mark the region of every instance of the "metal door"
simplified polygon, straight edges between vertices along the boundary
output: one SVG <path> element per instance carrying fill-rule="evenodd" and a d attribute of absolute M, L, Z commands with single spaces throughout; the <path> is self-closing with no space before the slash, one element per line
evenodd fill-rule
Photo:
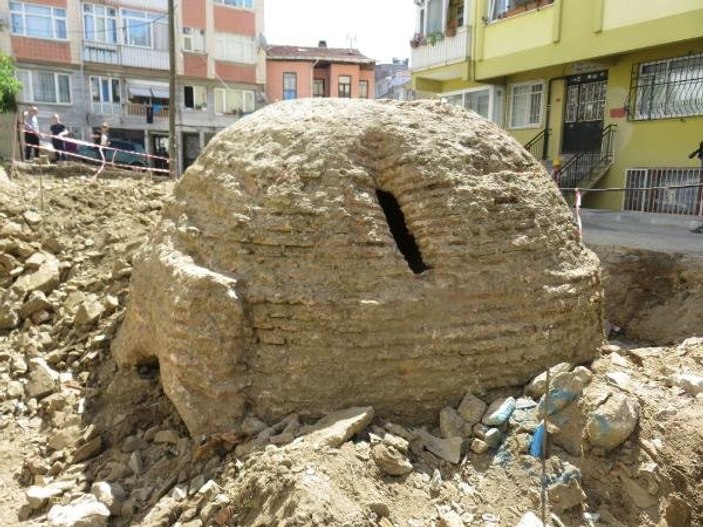
<path fill-rule="evenodd" d="M 562 149 L 562 153 L 596 152 L 600 150 L 604 116 L 607 84 L 607 72 L 603 72 L 584 74 L 568 78 L 565 104 Z"/>

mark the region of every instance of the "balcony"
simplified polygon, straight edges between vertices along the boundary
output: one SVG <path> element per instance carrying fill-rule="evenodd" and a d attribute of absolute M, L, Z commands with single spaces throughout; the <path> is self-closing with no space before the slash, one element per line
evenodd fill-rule
<path fill-rule="evenodd" d="M 168 51 L 157 49 L 99 42 L 83 41 L 83 61 L 88 62 L 149 69 L 164 70 L 169 70 L 169 56 Z"/>
<path fill-rule="evenodd" d="M 469 56 L 469 51 L 470 31 L 468 27 L 464 26 L 457 29 L 455 35 L 451 36 L 447 36 L 443 35 L 439 38 L 439 34 L 431 35 L 421 40 L 416 41 L 417 46 L 412 48 L 411 55 L 412 70 L 416 72 L 419 71 L 463 62 L 467 60 Z"/>
<path fill-rule="evenodd" d="M 92 102 L 92 112 L 99 115 L 110 116 L 141 117 L 146 122 L 147 111 L 148 105 L 137 103 L 106 103 Z M 169 115 L 169 107 L 154 105 L 153 107 L 155 110 L 153 115 L 155 119 L 162 118 L 167 119 Z"/>

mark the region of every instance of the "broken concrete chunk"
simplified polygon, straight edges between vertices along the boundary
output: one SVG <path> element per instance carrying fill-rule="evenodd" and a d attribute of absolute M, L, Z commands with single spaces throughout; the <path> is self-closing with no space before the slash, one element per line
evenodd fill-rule
<path fill-rule="evenodd" d="M 126 497 L 126 491 L 117 483 L 111 483 L 104 481 L 100 481 L 92 484 L 90 492 L 95 496 L 98 501 L 106 506 L 112 515 L 118 515 L 121 509 L 123 503 Z"/>
<path fill-rule="evenodd" d="M 54 290 L 59 284 L 60 278 L 59 261 L 51 253 L 43 253 L 45 258 L 37 270 L 31 273 L 23 275 L 14 282 L 13 287 L 25 293 L 37 290 L 40 290 L 47 294 Z"/>
<path fill-rule="evenodd" d="M 96 322 L 104 312 L 104 306 L 96 298 L 92 297 L 87 299 L 79 306 L 74 318 L 74 324 L 81 326 L 87 326 Z"/>
<path fill-rule="evenodd" d="M 461 402 L 457 410 L 458 415 L 467 422 L 472 425 L 480 421 L 485 411 L 487 406 L 485 402 L 471 393 L 472 392 L 468 392 Z"/>
<path fill-rule="evenodd" d="M 42 217 L 40 213 L 31 210 L 27 210 L 22 215 L 28 225 L 33 226 L 38 224 L 42 222 Z"/>
<path fill-rule="evenodd" d="M 567 510 L 580 505 L 586 500 L 586 496 L 581 487 L 577 478 L 571 478 L 566 480 L 562 480 L 548 487 L 549 502 L 552 509 L 557 512 Z"/>
<path fill-rule="evenodd" d="M 73 463 L 77 463 L 91 458 L 98 454 L 102 449 L 102 441 L 100 436 L 97 436 L 78 447 L 74 453 L 73 458 Z"/>
<path fill-rule="evenodd" d="M 677 386 L 681 388 L 688 393 L 695 396 L 696 395 L 703 392 L 703 376 L 687 373 L 680 373 L 671 376 L 670 381 L 672 385 Z"/>
<path fill-rule="evenodd" d="M 423 429 L 415 429 L 415 432 L 422 443 L 427 450 L 451 463 L 455 464 L 459 463 L 461 456 L 461 451 L 463 440 L 459 437 L 454 437 L 445 439 L 437 438 Z"/>
<path fill-rule="evenodd" d="M 333 448 L 337 448 L 347 441 L 356 434 L 368 426 L 373 418 L 374 410 L 372 407 L 356 407 L 332 413 L 323 418 L 316 423 L 309 434 L 305 436 L 305 440 L 329 447 Z"/>
<path fill-rule="evenodd" d="M 526 395 L 534 399 L 538 399 L 543 396 L 546 391 L 546 371 L 545 371 L 535 377 L 524 389 Z M 551 380 L 553 380 L 556 374 L 570 372 L 573 366 L 569 363 L 563 362 L 549 368 Z"/>
<path fill-rule="evenodd" d="M 39 399 L 55 391 L 58 387 L 59 373 L 48 366 L 44 359 L 38 358 L 34 358 L 29 361 L 30 378 L 29 381 L 25 386 L 26 395 L 28 399 L 34 398 Z"/>
<path fill-rule="evenodd" d="M 478 454 L 482 454 L 488 451 L 490 447 L 485 441 L 477 438 L 474 438 L 471 444 L 471 449 L 474 453 Z"/>
<path fill-rule="evenodd" d="M 49 511 L 47 517 L 51 527 L 101 527 L 105 526 L 110 515 L 109 509 L 92 495 L 83 495 L 67 505 L 54 505 Z"/>
<path fill-rule="evenodd" d="M 19 313 L 22 305 L 23 293 L 13 288 L 10 288 L 4 292 L 0 298 L 0 330 L 8 329 L 12 329 L 18 326 L 21 320 Z"/>
<path fill-rule="evenodd" d="M 506 422 L 509 419 L 515 408 L 515 400 L 512 396 L 507 398 L 498 399 L 491 404 L 486 411 L 482 419 L 482 423 L 489 426 L 500 426 Z"/>
<path fill-rule="evenodd" d="M 153 442 L 159 444 L 167 443 L 170 444 L 176 444 L 181 437 L 176 430 L 170 429 L 165 430 L 160 430 L 154 435 Z"/>
<path fill-rule="evenodd" d="M 63 494 L 63 490 L 57 487 L 47 486 L 39 486 L 33 485 L 28 488 L 25 493 L 30 510 L 38 510 L 44 507 L 48 502 L 50 498 Z"/>
<path fill-rule="evenodd" d="M 462 429 L 466 423 L 459 415 L 455 409 L 451 407 L 445 407 L 440 413 L 439 420 L 441 436 L 445 438 L 454 437 L 462 437 L 463 434 Z"/>
<path fill-rule="evenodd" d="M 544 527 L 544 524 L 538 516 L 533 512 L 529 511 L 522 517 L 520 521 L 515 527 Z"/>
<path fill-rule="evenodd" d="M 639 418 L 639 402 L 634 398 L 621 393 L 612 393 L 605 401 L 589 415 L 586 427 L 587 439 L 591 445 L 611 450 L 623 443 L 633 433 Z"/>
<path fill-rule="evenodd" d="M 41 291 L 36 290 L 31 293 L 21 308 L 20 313 L 22 317 L 27 318 L 40 311 L 53 311 L 53 305 L 47 299 L 45 294 Z"/>
<path fill-rule="evenodd" d="M 382 442 L 373 446 L 371 450 L 371 456 L 378 468 L 383 472 L 392 476 L 398 476 L 406 474 L 413 470 L 413 466 L 404 454 L 393 447 Z"/>
<path fill-rule="evenodd" d="M 438 524 L 437 522 L 438 527 L 464 527 L 464 522 L 459 515 L 459 514 L 452 510 L 448 510 L 450 511 L 443 512 L 439 514 Z"/>
<path fill-rule="evenodd" d="M 548 399 L 548 414 L 551 415 L 565 407 L 577 399 L 582 394 L 585 387 L 591 382 L 593 375 L 586 367 L 579 366 L 571 372 L 563 373 L 557 373 L 550 382 L 550 387 Z M 543 414 L 547 398 L 546 394 L 541 399 L 537 410 L 539 415 Z"/>
<path fill-rule="evenodd" d="M 491 428 L 486 432 L 484 440 L 489 447 L 494 448 L 498 446 L 501 442 L 503 437 L 501 432 L 496 428 Z"/>

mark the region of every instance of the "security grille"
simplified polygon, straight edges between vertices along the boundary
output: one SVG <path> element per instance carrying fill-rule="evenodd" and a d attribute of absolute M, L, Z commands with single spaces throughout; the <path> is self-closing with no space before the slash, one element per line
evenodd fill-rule
<path fill-rule="evenodd" d="M 702 190 L 700 185 L 703 179 L 703 170 L 695 168 L 632 168 L 626 170 L 626 188 L 623 206 L 623 210 L 684 215 L 701 215 L 703 204 L 701 197 Z"/>
<path fill-rule="evenodd" d="M 674 118 L 698 115 L 703 115 L 703 54 L 692 55 L 637 64 L 632 68 L 631 86 L 627 102 L 628 120 L 648 120 Z"/>

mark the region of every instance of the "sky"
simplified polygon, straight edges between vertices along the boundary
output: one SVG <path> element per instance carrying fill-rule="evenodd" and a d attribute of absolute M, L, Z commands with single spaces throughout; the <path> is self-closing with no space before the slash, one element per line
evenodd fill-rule
<path fill-rule="evenodd" d="M 265 34 L 268 45 L 284 45 L 317 46 L 319 40 L 326 40 L 329 47 L 349 47 L 350 41 L 348 36 L 355 37 L 352 46 L 368 57 L 374 59 L 379 63 L 391 62 L 392 58 L 408 58 L 410 54 L 409 41 L 415 32 L 415 5 L 413 0 L 265 0 Z"/>

